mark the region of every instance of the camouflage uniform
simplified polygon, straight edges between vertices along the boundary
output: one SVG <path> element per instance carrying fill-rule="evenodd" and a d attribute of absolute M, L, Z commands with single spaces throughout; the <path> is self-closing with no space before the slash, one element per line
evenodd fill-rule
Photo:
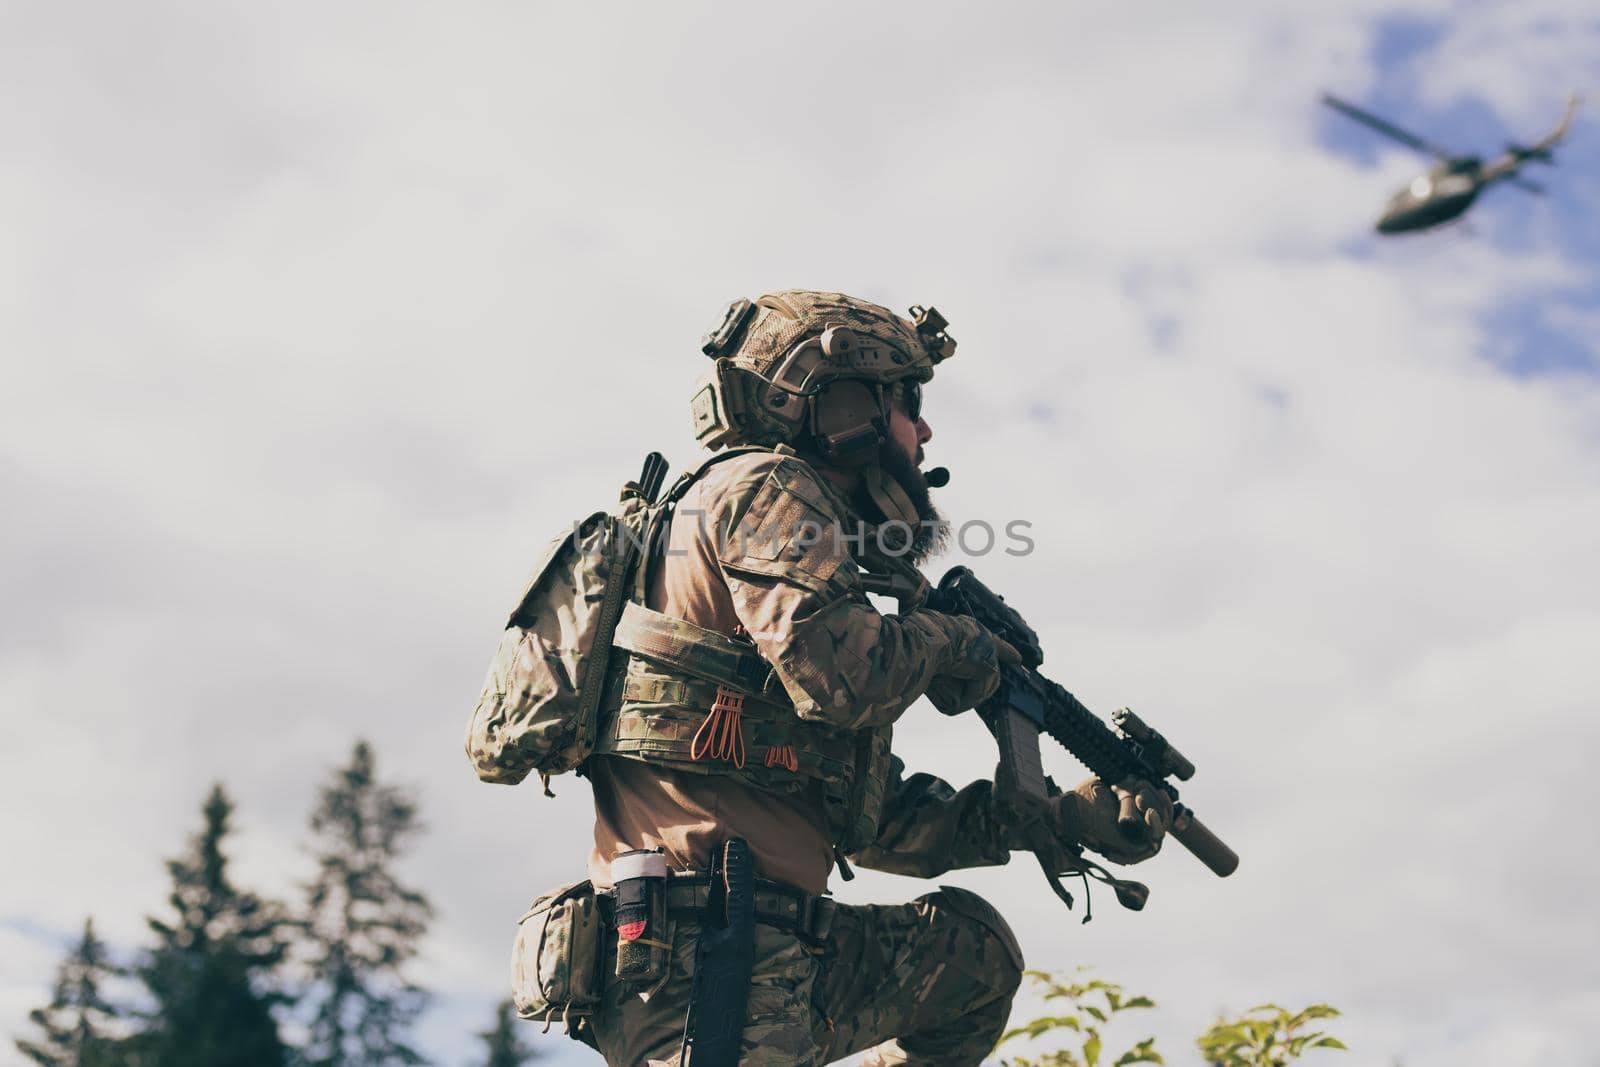
<path fill-rule="evenodd" d="M 904 905 L 837 906 L 820 953 L 791 934 L 763 925 L 756 926 L 756 961 L 739 1061 L 747 1067 L 814 1067 L 869 1048 L 866 1064 L 978 1064 L 991 1051 L 1005 1023 L 1021 974 L 1022 956 L 1010 929 L 986 901 L 964 889 L 946 887 Z M 691 982 L 697 930 L 679 925 L 674 943 L 672 980 L 646 1003 L 625 982 L 612 985 L 594 1022 L 600 1051 L 611 1064 L 677 1065 Z"/>
<path fill-rule="evenodd" d="M 858 518 L 834 485 L 792 454 L 754 453 L 719 463 L 684 497 L 651 583 L 649 605 L 662 613 L 726 635 L 742 625 L 761 658 L 772 665 L 776 691 L 746 702 L 742 729 L 749 743 L 745 763 L 688 757 L 685 735 L 705 717 L 709 685 L 657 679 L 662 670 L 636 658 L 628 664 L 624 696 L 599 741 L 591 765 L 598 815 L 590 879 L 605 887 L 611 858 L 630 849 L 661 848 L 675 870 L 705 870 L 714 845 L 732 835 L 748 840 L 761 877 L 823 892 L 836 845 L 863 866 L 926 878 L 956 867 L 1006 863 L 1010 844 L 990 809 L 990 782 L 977 782 L 958 792 L 929 774 L 904 775 L 900 760 L 888 758 L 891 723 L 939 677 L 995 664 L 993 640 L 973 621 L 924 611 L 901 617 L 880 615 L 861 590 L 859 556 L 874 543 L 833 537 L 837 529 L 853 534 Z M 868 1063 L 978 1064 L 999 1038 L 1023 964 L 1016 938 L 992 907 L 969 891 L 946 887 L 906 905 L 832 906 L 828 931 L 809 945 L 793 932 L 757 925 L 757 961 L 744 1036 L 746 1064 L 819 1064 L 876 1045 Z M 693 967 L 697 925 L 687 918 L 674 923 L 672 975 L 650 993 L 613 978 L 587 1037 L 615 1064 L 676 1063 Z M 860 751 L 863 737 L 881 743 L 882 763 L 858 763 L 842 787 L 869 810 L 839 810 L 828 798 L 837 784 L 762 758 L 778 747 L 823 751 L 840 740 Z M 785 539 L 782 532 L 810 522 L 823 532 L 807 545 Z"/>

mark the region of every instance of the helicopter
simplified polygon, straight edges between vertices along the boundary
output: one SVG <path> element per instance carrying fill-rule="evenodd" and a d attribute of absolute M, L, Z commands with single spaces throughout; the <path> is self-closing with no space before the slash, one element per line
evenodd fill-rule
<path fill-rule="evenodd" d="M 1462 216 L 1485 188 L 1500 181 L 1534 194 L 1543 194 L 1543 187 L 1522 177 L 1519 170 L 1530 160 L 1553 165 L 1552 149 L 1565 137 L 1579 102 L 1577 94 L 1570 95 L 1564 116 L 1551 134 L 1531 145 L 1508 144 L 1503 154 L 1487 162 L 1476 156 L 1459 155 L 1424 140 L 1355 105 L 1324 92 L 1322 102 L 1337 111 L 1417 151 L 1433 156 L 1438 162 L 1425 174 L 1419 176 L 1391 198 L 1376 225 L 1377 233 L 1389 235 L 1428 229 Z"/>

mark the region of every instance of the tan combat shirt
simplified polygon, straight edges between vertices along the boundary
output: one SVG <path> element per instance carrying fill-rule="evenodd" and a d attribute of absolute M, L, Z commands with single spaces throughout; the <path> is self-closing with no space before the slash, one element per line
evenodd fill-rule
<path fill-rule="evenodd" d="M 881 615 L 862 595 L 850 541 L 832 536 L 834 527 L 856 533 L 859 524 L 841 495 L 806 465 L 791 457 L 759 452 L 717 462 L 687 493 L 676 509 L 664 557 L 658 559 L 647 606 L 727 635 L 742 626 L 783 683 L 799 716 L 839 727 L 862 728 L 892 723 L 936 678 L 967 655 L 977 628 L 971 621 L 926 611 L 902 617 Z M 673 869 L 706 869 L 713 846 L 736 835 L 748 841 L 761 876 L 822 893 L 833 861 L 828 821 L 818 785 L 789 795 L 756 788 L 730 775 L 693 773 L 628 758 L 594 758 L 588 766 L 596 803 L 595 843 L 588 870 L 595 884 L 608 887 L 610 859 L 632 849 L 661 848 Z M 854 855 L 863 866 L 928 877 L 955 867 L 1005 863 L 1010 853 L 989 809 L 990 782 L 977 782 L 958 793 L 931 775 L 902 778 L 900 761 L 895 760 L 876 843 Z M 803 523 L 821 524 L 827 532 L 803 544 L 777 544 Z"/>

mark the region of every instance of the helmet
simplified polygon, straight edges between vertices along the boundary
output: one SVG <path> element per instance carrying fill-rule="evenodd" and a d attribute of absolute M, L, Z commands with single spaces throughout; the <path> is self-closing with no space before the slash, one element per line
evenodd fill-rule
<path fill-rule="evenodd" d="M 953 355 L 957 343 L 945 333 L 946 320 L 933 308 L 912 307 L 909 321 L 880 306 L 839 293 L 787 289 L 756 300 L 734 300 L 704 342 L 702 351 L 716 362 L 713 371 L 699 385 L 691 403 L 695 437 L 711 450 L 733 444 L 796 445 L 838 465 L 856 467 L 874 463 L 887 433 L 887 387 L 903 381 L 924 382 L 933 376 L 935 365 Z"/>

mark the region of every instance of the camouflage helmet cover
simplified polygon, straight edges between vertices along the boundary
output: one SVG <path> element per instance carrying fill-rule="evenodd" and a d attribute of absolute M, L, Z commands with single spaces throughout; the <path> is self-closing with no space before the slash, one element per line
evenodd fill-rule
<path fill-rule="evenodd" d="M 734 300 L 702 347 L 718 365 L 694 396 L 693 413 L 697 438 L 712 449 L 737 442 L 776 444 L 795 437 L 802 398 L 823 383 L 843 379 L 861 380 L 880 386 L 906 380 L 922 382 L 933 378 L 935 365 L 952 356 L 957 343 L 943 331 L 948 322 L 933 308 L 912 307 L 910 320 L 869 302 L 840 293 L 787 289 L 762 296 L 755 302 Z"/>
<path fill-rule="evenodd" d="M 863 338 L 874 338 L 888 347 L 887 359 L 848 369 L 841 366 L 835 375 L 865 378 L 885 384 L 907 378 L 925 382 L 933 376 L 935 364 L 950 356 L 955 344 L 947 337 L 933 338 L 942 331 L 943 321 L 926 335 L 920 333 L 917 325 L 883 307 L 845 294 L 803 290 L 787 290 L 764 295 L 755 302 L 751 319 L 731 356 L 735 361 L 767 376 L 800 343 L 833 327 L 845 327 Z M 920 316 L 927 314 L 920 308 L 913 308 L 913 314 Z"/>

